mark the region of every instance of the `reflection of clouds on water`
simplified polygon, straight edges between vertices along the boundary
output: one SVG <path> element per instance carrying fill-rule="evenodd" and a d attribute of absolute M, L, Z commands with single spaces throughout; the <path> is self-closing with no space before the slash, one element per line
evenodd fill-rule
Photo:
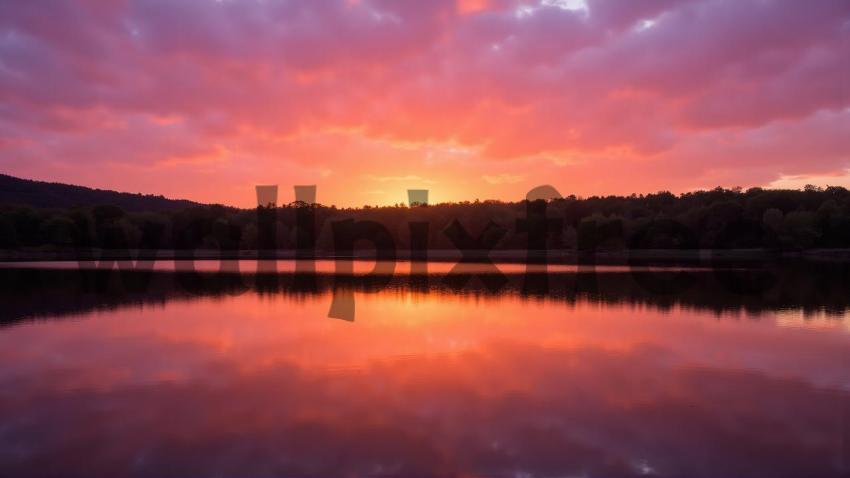
<path fill-rule="evenodd" d="M 0 476 L 294 476 L 383 475 L 580 476 L 840 476 L 850 464 L 850 399 L 849 340 L 842 315 L 776 309 L 776 305 L 806 299 L 789 291 L 803 279 L 791 272 L 777 298 L 738 297 L 739 306 L 759 309 L 759 315 L 715 311 L 705 300 L 717 291 L 703 275 L 707 289 L 671 299 L 650 296 L 636 288 L 625 272 L 597 275 L 594 290 L 536 296 L 523 294 L 521 275 L 500 295 L 474 289 L 457 293 L 430 276 L 425 286 L 398 279 L 380 293 L 353 286 L 359 314 L 354 323 L 327 319 L 334 277 L 317 275 L 302 284 L 285 275 L 230 295 L 231 278 L 218 282 L 204 294 L 188 294 L 176 287 L 173 275 L 152 275 L 149 287 L 137 293 L 95 276 L 42 271 L 3 278 L 13 311 L 41 310 L 40 320 L 11 323 L 0 332 Z M 579 282 L 575 274 L 562 277 L 562 285 Z M 57 321 L 49 310 L 66 310 Z"/>
<path fill-rule="evenodd" d="M 812 388 L 803 381 L 775 379 L 751 372 L 677 366 L 667 351 L 651 346 L 616 353 L 596 347 L 560 349 L 502 343 L 461 353 L 378 361 L 354 370 L 316 371 L 284 363 L 245 373 L 235 363 L 210 362 L 208 379 L 169 381 L 97 390 L 83 387 L 54 393 L 31 382 L 20 383 L 31 399 L 16 401 L 4 397 L 0 410 L 19 418 L 0 433 L 4 445 L 0 468 L 15 476 L 40 476 L 52 466 L 64 476 L 152 475 L 164 469 L 178 476 L 231 475 L 235 476 L 372 474 L 427 475 L 461 471 L 488 476 L 524 474 L 531 476 L 636 476 L 650 469 L 663 476 L 839 476 L 835 468 L 841 448 L 841 410 L 848 397 Z M 84 442 L 87 460 L 78 457 Z"/>
<path fill-rule="evenodd" d="M 451 354 L 494 341 L 506 340 L 546 347 L 567 348 L 591 344 L 611 350 L 629 350 L 639 345 L 655 344 L 675 355 L 679 361 L 697 366 L 743 368 L 774 374 L 779 378 L 802 377 L 821 387 L 847 387 L 850 372 L 840 358 L 848 348 L 847 335 L 841 327 L 788 328 L 767 312 L 755 320 L 740 318 L 717 319 L 712 313 L 677 307 L 663 310 L 626 304 L 583 301 L 565 307 L 557 302 L 529 301 L 514 295 L 477 300 L 455 295 L 392 291 L 358 294 L 361 318 L 353 323 L 326 319 L 324 315 L 331 294 L 305 296 L 245 294 L 237 296 L 211 296 L 69 316 L 68 320 L 37 322 L 35 326 L 10 327 L 0 334 L 0 355 L 32 367 L 42 362 L 48 368 L 55 364 L 41 360 L 62 350 L 62 361 L 84 360 L 86 365 L 117 365 L 125 362 L 136 371 L 144 366 L 160 373 L 155 363 L 188 365 L 198 360 L 202 364 L 211 356 L 237 363 L 246 369 L 287 360 L 306 367 L 361 366 L 375 359 L 436 353 Z M 172 362 L 166 353 L 148 354 L 161 348 L 177 356 Z M 820 323 L 843 323 L 832 318 Z M 17 342 L 30 344 L 27 348 L 16 347 Z"/>

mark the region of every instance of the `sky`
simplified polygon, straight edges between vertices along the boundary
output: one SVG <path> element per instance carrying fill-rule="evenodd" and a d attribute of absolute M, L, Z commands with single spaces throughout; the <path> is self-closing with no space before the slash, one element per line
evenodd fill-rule
<path fill-rule="evenodd" d="M 801 187 L 806 184 L 850 186 L 850 0 L 4 0 L 0 0 L 0 172 L 15 176 L 248 207 L 256 205 L 255 185 L 279 184 L 279 204 L 294 200 L 293 185 L 317 185 L 317 202 L 342 206 L 405 203 L 408 189 L 428 189 L 430 202 L 483 199 L 520 200 L 534 187 L 549 183 L 563 194 L 592 195 L 687 191 L 718 187 Z"/>

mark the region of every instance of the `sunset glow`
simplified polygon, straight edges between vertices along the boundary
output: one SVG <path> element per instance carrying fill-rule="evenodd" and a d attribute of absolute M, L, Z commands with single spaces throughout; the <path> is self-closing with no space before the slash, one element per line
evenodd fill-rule
<path fill-rule="evenodd" d="M 431 202 L 483 199 L 519 200 L 534 186 L 551 183 L 563 194 L 622 194 L 742 186 L 800 187 L 808 183 L 850 186 L 850 3 L 846 0 L 650 0 L 627 2 L 608 0 L 119 0 L 0 1 L 0 172 L 30 178 L 252 207 L 255 184 L 280 184 L 282 202 L 293 200 L 291 184 L 316 184 L 320 203 L 344 206 L 405 203 L 407 189 L 428 189 Z"/>

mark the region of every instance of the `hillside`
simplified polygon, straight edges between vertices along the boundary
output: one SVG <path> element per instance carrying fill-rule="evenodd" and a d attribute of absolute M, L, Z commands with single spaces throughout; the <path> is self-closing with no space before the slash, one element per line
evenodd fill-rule
<path fill-rule="evenodd" d="M 127 211 L 171 211 L 199 205 L 193 201 L 169 199 L 162 196 L 137 194 L 96 189 L 80 186 L 22 179 L 11 176 L 0 174 L 0 205 L 27 205 L 39 208 L 58 208 L 87 207 L 106 204 L 118 206 Z"/>

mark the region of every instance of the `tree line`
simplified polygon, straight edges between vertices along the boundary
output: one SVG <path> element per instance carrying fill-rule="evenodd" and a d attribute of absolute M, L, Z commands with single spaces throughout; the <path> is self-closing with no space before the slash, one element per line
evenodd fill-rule
<path fill-rule="evenodd" d="M 780 250 L 850 247 L 850 191 L 842 187 L 806 187 L 802 190 L 732 189 L 719 188 L 676 195 L 669 192 L 624 196 L 565 197 L 546 201 L 479 201 L 416 206 L 397 205 L 376 207 L 344 208 L 296 202 L 280 206 L 243 209 L 214 205 L 201 205 L 166 211 L 132 212 L 112 204 L 65 208 L 35 208 L 28 206 L 0 205 L 0 244 L 1 248 L 86 249 L 219 249 L 223 250 L 294 249 L 308 245 L 319 251 L 335 251 L 335 225 L 349 219 L 358 222 L 369 222 L 394 248 L 407 249 L 417 240 L 412 233 L 420 234 L 426 248 L 434 250 L 457 248 L 457 243 L 447 231 L 460 227 L 467 235 L 496 250 L 523 250 L 529 246 L 529 232 L 525 225 L 533 215 L 545 214 L 545 236 L 534 247 L 586 250 L 625 249 L 737 249 L 758 248 Z M 356 249 L 375 247 L 367 241 L 357 241 Z"/>

